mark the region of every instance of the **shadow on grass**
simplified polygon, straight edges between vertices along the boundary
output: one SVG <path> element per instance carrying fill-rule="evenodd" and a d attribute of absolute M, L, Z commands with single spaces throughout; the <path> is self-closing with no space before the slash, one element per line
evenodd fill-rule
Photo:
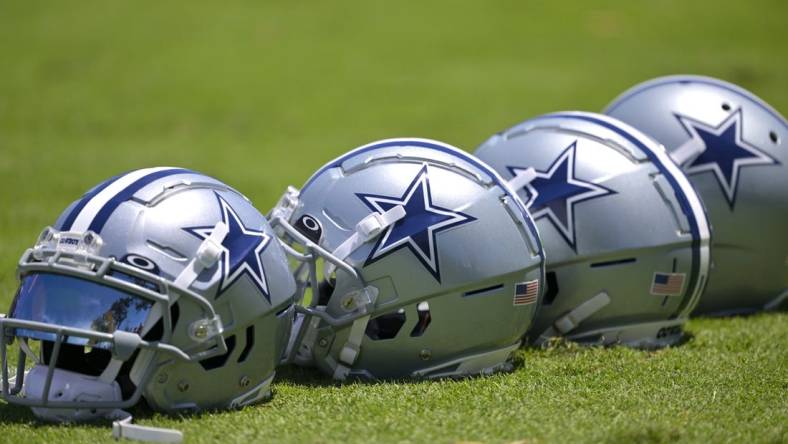
<path fill-rule="evenodd" d="M 0 401 L 0 424 L 24 424 L 36 428 L 55 426 L 63 426 L 63 423 L 53 422 L 43 420 L 36 417 L 30 408 L 26 406 L 12 404 Z M 156 413 L 142 401 L 133 407 L 125 410 L 133 416 L 134 420 L 141 419 L 151 419 Z M 93 428 L 111 428 L 113 420 L 102 418 L 88 421 L 65 424 L 67 426 L 75 426 Z M 190 417 L 192 415 L 188 413 L 184 414 L 172 415 L 172 418 Z"/>
<path fill-rule="evenodd" d="M 375 385 L 392 383 L 405 384 L 414 384 L 423 383 L 429 380 L 416 378 L 371 379 L 359 377 L 351 377 L 344 381 L 338 381 L 323 373 L 316 368 L 302 367 L 294 365 L 287 365 L 277 369 L 276 381 L 297 386 L 308 387 L 338 387 L 349 384 L 354 384 Z"/>
<path fill-rule="evenodd" d="M 316 368 L 301 367 L 294 365 L 287 365 L 277 369 L 276 381 L 303 387 L 320 387 L 341 386 L 347 383 L 357 383 L 373 385 L 391 383 L 409 383 L 413 384 L 427 382 L 429 379 L 410 378 L 380 379 L 350 378 L 346 382 L 334 380 L 328 375 L 324 374 Z M 527 344 L 522 345 L 520 350 L 533 350 L 543 352 L 549 355 L 560 355 L 580 353 L 591 348 L 607 349 L 626 346 L 619 344 L 609 344 L 605 345 L 577 343 L 558 337 L 550 340 L 545 347 Z M 634 348 L 644 353 L 651 353 L 670 348 L 681 347 L 694 340 L 695 335 L 685 330 L 681 338 L 675 343 L 668 346 Z M 510 368 L 496 373 L 513 373 L 527 364 L 525 356 L 521 353 L 515 353 L 512 358 Z M 485 376 L 478 375 L 469 375 L 445 379 L 465 379 Z"/>
<path fill-rule="evenodd" d="M 725 319 L 748 318 L 759 316 L 766 316 L 783 314 L 788 313 L 788 296 L 775 305 L 777 306 L 767 310 L 758 308 L 754 308 L 730 312 L 694 314 L 690 317 L 693 319 L 705 319 L 714 320 Z"/>

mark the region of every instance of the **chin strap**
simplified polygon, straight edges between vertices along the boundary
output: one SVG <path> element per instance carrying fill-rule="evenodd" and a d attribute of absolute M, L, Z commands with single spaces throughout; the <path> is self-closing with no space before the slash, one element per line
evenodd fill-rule
<path fill-rule="evenodd" d="M 174 284 L 182 288 L 188 288 L 198 277 L 203 270 L 211 267 L 218 261 L 223 250 L 222 243 L 229 231 L 225 223 L 220 221 L 214 227 L 210 236 L 201 243 L 194 257 L 176 278 Z"/>
<path fill-rule="evenodd" d="M 370 316 L 368 314 L 355 320 L 352 325 L 348 337 L 339 354 L 338 361 L 334 370 L 333 379 L 342 380 L 346 379 L 360 352 L 360 348 Z M 348 295 L 340 302 L 342 306 L 351 309 L 362 307 L 368 308 L 374 305 L 378 295 L 378 291 L 376 287 L 368 286 L 361 290 Z"/>
<path fill-rule="evenodd" d="M 229 231 L 227 225 L 220 221 L 214 227 L 210 236 L 201 243 L 194 257 L 175 279 L 174 285 L 181 288 L 189 288 L 202 271 L 213 266 L 218 261 L 223 250 L 222 243 Z M 133 416 L 122 410 L 115 410 L 108 415 L 109 419 L 114 419 L 112 426 L 112 435 L 116 440 L 125 439 L 150 442 L 171 443 L 179 443 L 183 441 L 183 433 L 177 430 L 144 426 L 132 424 Z M 103 380 L 115 378 L 123 361 L 114 358 L 99 378 Z"/>
<path fill-rule="evenodd" d="M 508 184 L 512 189 L 517 190 L 524 187 L 531 182 L 536 178 L 536 170 L 532 167 L 530 167 L 520 172 L 510 180 L 509 180 Z"/>
<path fill-rule="evenodd" d="M 369 214 L 356 224 L 354 233 L 331 253 L 342 261 L 362 245 L 377 237 L 387 228 L 405 217 L 406 213 L 404 206 L 398 205 L 381 214 L 376 212 Z M 370 315 L 366 315 L 356 319 L 353 323 L 348 337 L 339 354 L 338 361 L 333 374 L 334 379 L 341 380 L 346 379 L 360 352 L 360 348 L 367 325 L 370 319 Z M 369 286 L 358 291 L 348 294 L 340 302 L 341 307 L 349 311 L 363 307 L 367 309 L 374 304 L 379 291 L 374 287 Z M 334 264 L 327 262 L 324 271 L 324 276 L 330 276 L 336 269 Z"/>
<path fill-rule="evenodd" d="M 681 166 L 693 157 L 705 152 L 706 147 L 702 140 L 694 138 L 691 138 L 669 154 L 677 165 Z"/>
<path fill-rule="evenodd" d="M 786 299 L 788 299 L 788 289 L 785 289 L 780 295 L 771 301 L 764 305 L 764 309 L 768 311 L 773 310 L 779 308 Z"/>
<path fill-rule="evenodd" d="M 573 330 L 583 321 L 610 303 L 610 298 L 607 293 L 603 291 L 597 294 L 557 319 L 554 323 L 539 336 L 536 343 L 545 344 L 551 338 L 564 335 Z"/>
<path fill-rule="evenodd" d="M 183 441 L 183 433 L 178 430 L 137 425 L 132 423 L 133 418 L 131 414 L 122 410 L 115 410 L 109 415 L 111 419 L 115 419 L 112 424 L 112 435 L 116 440 L 125 439 L 148 442 L 169 443 L 179 443 Z"/>
<path fill-rule="evenodd" d="M 387 228 L 406 216 L 406 212 L 403 206 L 398 205 L 381 214 L 376 212 L 369 214 L 356 224 L 354 233 L 338 246 L 331 254 L 342 260 L 365 243 L 375 238 L 379 235 Z M 334 271 L 336 267 L 333 263 L 327 262 L 324 271 L 324 276 L 330 276 Z"/>

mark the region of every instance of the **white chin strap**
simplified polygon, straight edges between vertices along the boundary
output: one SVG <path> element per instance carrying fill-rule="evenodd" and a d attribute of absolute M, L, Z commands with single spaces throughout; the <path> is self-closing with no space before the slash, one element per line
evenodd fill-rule
<path fill-rule="evenodd" d="M 222 253 L 222 243 L 229 230 L 226 224 L 220 221 L 214 227 L 210 236 L 201 243 L 194 257 L 175 279 L 174 285 L 180 288 L 189 288 L 194 281 L 199 277 L 200 273 L 216 264 Z M 133 418 L 131 414 L 122 410 L 114 410 L 108 417 L 115 420 L 112 426 L 112 434 L 115 439 L 126 439 L 151 442 L 172 443 L 180 443 L 183 439 L 183 433 L 177 430 L 171 429 L 142 426 L 130 423 Z M 177 294 L 170 299 L 170 304 L 174 303 L 177 299 Z M 155 316 L 150 317 L 154 319 L 159 319 Z M 109 365 L 107 371 L 113 366 Z M 139 356 L 138 360 L 144 357 Z"/>
<path fill-rule="evenodd" d="M 564 335 L 575 329 L 580 323 L 610 303 L 610 298 L 605 291 L 599 293 L 587 300 L 556 320 L 550 327 L 543 332 L 537 340 L 537 344 L 546 344 L 550 338 Z"/>
<path fill-rule="evenodd" d="M 669 153 L 669 155 L 677 165 L 681 166 L 689 160 L 705 151 L 706 147 L 702 140 L 693 138 L 690 139 L 673 151 Z"/>
<path fill-rule="evenodd" d="M 508 184 L 512 189 L 517 190 L 524 187 L 531 182 L 536 178 L 536 170 L 532 167 L 530 167 L 525 170 L 519 172 L 516 176 L 509 180 Z"/>
<path fill-rule="evenodd" d="M 355 231 L 331 253 L 342 261 L 353 252 L 365 243 L 375 238 L 379 235 L 387 228 L 406 216 L 406 212 L 403 206 L 398 205 L 381 214 L 376 212 L 369 214 L 356 224 Z M 335 265 L 327 261 L 324 270 L 324 276 L 330 276 L 335 270 Z"/>
<path fill-rule="evenodd" d="M 398 205 L 381 214 L 376 212 L 369 214 L 356 224 L 354 233 L 331 253 L 342 261 L 364 244 L 376 238 L 386 229 L 405 217 L 406 213 L 404 206 Z M 370 314 L 356 319 L 353 323 L 348 337 L 339 354 L 339 361 L 336 365 L 333 377 L 339 380 L 345 380 L 359 354 L 362 339 L 370 318 Z M 373 287 L 366 287 L 351 294 L 345 295 L 340 304 L 350 310 L 373 305 L 377 297 L 377 289 Z M 335 270 L 335 265 L 327 261 L 324 270 L 324 276 L 329 277 Z"/>
<path fill-rule="evenodd" d="M 210 236 L 201 243 L 194 257 L 176 278 L 174 284 L 181 288 L 189 288 L 192 283 L 196 280 L 202 271 L 213 266 L 218 261 L 223 250 L 222 243 L 229 230 L 225 223 L 220 221 L 214 227 Z"/>
<path fill-rule="evenodd" d="M 370 319 L 370 315 L 368 314 L 353 321 L 348 337 L 339 354 L 339 359 L 334 368 L 333 378 L 339 380 L 345 380 L 347 377 L 361 350 L 361 344 L 368 323 Z M 379 294 L 377 288 L 372 286 L 368 286 L 361 290 L 344 297 L 349 301 L 349 306 L 356 307 L 373 306 Z"/>
<path fill-rule="evenodd" d="M 116 409 L 115 413 L 124 416 L 112 422 L 112 436 L 116 439 L 125 439 L 149 442 L 170 443 L 179 443 L 183 441 L 183 433 L 177 430 L 171 429 L 142 426 L 131 423 L 133 416 L 124 411 Z"/>

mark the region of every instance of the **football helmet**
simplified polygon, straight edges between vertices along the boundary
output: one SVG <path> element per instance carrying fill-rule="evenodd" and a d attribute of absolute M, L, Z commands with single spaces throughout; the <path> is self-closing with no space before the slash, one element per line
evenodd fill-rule
<path fill-rule="evenodd" d="M 633 128 L 607 116 L 576 111 L 544 115 L 524 122 L 492 137 L 478 148 L 475 154 L 502 174 L 517 191 L 535 219 L 547 251 L 546 292 L 528 338 L 539 345 L 558 335 L 579 342 L 595 344 L 621 344 L 649 348 L 676 343 L 683 336 L 682 327 L 704 288 L 709 265 L 709 230 L 702 204 L 689 182 L 660 146 Z"/>
<path fill-rule="evenodd" d="M 785 145 L 788 134 L 788 122 L 779 113 L 753 94 L 735 85 L 712 78 L 696 76 L 669 76 L 644 82 L 623 93 L 608 106 L 605 112 L 634 126 L 664 144 L 670 155 L 683 169 L 702 197 L 714 230 L 712 270 L 706 292 L 695 310 L 696 314 L 725 315 L 782 307 L 788 295 L 788 233 L 784 224 L 788 217 L 788 154 Z"/>
<path fill-rule="evenodd" d="M 188 410 L 240 407 L 268 397 L 275 367 L 280 361 L 292 326 L 295 283 L 284 252 L 266 220 L 241 194 L 216 179 L 188 170 L 177 168 L 149 168 L 129 172 L 101 183 L 67 208 L 52 227 L 44 229 L 34 247 L 23 253 L 18 268 L 19 286 L 7 317 L 0 319 L 0 340 L 2 351 L 2 397 L 9 402 L 31 407 L 38 416 L 48 420 L 71 421 L 114 416 L 144 398 L 153 409 L 168 412 Z M 11 347 L 18 348 L 15 377 L 10 376 Z"/>
<path fill-rule="evenodd" d="M 362 146 L 326 164 L 309 179 L 300 192 L 291 187 L 269 216 L 272 224 L 301 264 L 294 272 L 302 295 L 309 288 L 312 297 L 296 305 L 298 314 L 289 358 L 303 365 L 313 365 L 340 380 L 350 377 L 369 379 L 452 377 L 491 372 L 507 367 L 511 353 L 517 349 L 532 318 L 542 291 L 543 254 L 536 228 L 521 202 L 496 173 L 472 156 L 446 144 L 424 139 L 388 139 Z"/>

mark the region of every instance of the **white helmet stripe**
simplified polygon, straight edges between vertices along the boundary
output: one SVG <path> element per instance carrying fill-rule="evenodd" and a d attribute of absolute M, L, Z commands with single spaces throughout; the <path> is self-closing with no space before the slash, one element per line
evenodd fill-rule
<path fill-rule="evenodd" d="M 80 212 L 71 227 L 69 231 L 87 231 L 94 218 L 105 204 L 131 184 L 148 175 L 163 170 L 170 169 L 170 167 L 158 167 L 136 170 L 128 173 L 120 177 L 93 197 L 87 203 Z"/>

